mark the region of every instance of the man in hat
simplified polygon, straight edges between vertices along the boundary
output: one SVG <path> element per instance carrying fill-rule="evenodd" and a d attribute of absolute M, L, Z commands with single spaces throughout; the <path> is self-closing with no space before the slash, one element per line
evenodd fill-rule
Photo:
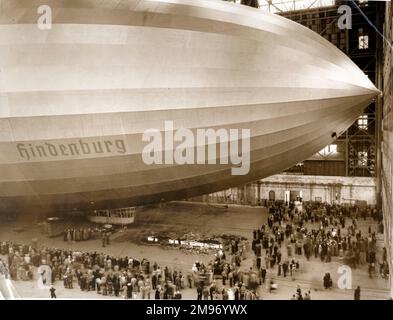
<path fill-rule="evenodd" d="M 50 287 L 51 300 L 52 299 L 56 299 L 57 297 L 55 293 L 56 290 L 53 285 Z"/>

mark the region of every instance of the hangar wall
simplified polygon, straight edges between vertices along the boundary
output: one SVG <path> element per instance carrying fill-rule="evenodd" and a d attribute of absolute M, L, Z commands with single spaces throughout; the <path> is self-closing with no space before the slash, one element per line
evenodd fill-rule
<path fill-rule="evenodd" d="M 389 244 L 388 257 L 390 264 L 390 275 L 393 275 L 393 189 L 393 77 L 393 51 L 392 47 L 393 43 L 393 15 L 392 2 L 386 2 L 386 10 L 384 30 L 385 41 L 384 46 L 384 60 L 383 83 L 383 114 L 382 137 L 382 169 L 381 173 L 382 187 L 382 206 L 384 217 L 385 231 L 385 242 Z M 391 295 L 393 298 L 393 285 L 392 276 L 390 277 L 391 289 Z"/>
<path fill-rule="evenodd" d="M 301 195 L 303 201 L 316 201 L 332 203 L 349 204 L 353 204 L 357 201 L 366 201 L 368 205 L 376 205 L 376 186 L 374 178 L 364 177 L 341 177 L 335 176 L 331 177 L 323 176 L 315 176 L 279 174 L 261 180 L 241 187 L 229 189 L 200 197 L 198 200 L 218 203 L 229 203 L 255 205 L 259 204 L 264 205 L 267 200 L 272 200 L 285 201 L 285 193 L 289 191 L 290 200 L 294 200 L 295 197 Z"/>

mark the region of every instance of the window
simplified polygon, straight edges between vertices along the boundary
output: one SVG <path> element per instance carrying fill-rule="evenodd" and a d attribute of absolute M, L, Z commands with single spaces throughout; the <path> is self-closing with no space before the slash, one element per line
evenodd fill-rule
<path fill-rule="evenodd" d="M 358 152 L 358 166 L 361 167 L 367 167 L 368 157 L 368 156 L 367 152 L 363 151 L 359 151 L 361 152 Z"/>
<path fill-rule="evenodd" d="M 368 128 L 368 116 L 366 115 L 362 115 L 358 118 L 357 122 L 357 126 L 358 124 L 359 129 L 367 130 Z"/>
<path fill-rule="evenodd" d="M 327 146 L 319 152 L 322 156 L 326 156 L 330 154 L 334 154 L 337 153 L 337 144 L 331 144 Z"/>
<path fill-rule="evenodd" d="M 360 35 L 359 38 L 359 49 L 368 49 L 369 47 L 369 39 L 368 35 Z"/>

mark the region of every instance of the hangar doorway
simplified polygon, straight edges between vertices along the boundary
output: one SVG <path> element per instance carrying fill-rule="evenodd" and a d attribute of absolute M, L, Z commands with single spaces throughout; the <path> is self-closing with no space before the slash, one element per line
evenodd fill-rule
<path fill-rule="evenodd" d="M 302 202 L 303 194 L 304 193 L 300 190 L 291 190 L 290 193 L 290 201 L 292 202 L 299 201 L 297 202 Z"/>

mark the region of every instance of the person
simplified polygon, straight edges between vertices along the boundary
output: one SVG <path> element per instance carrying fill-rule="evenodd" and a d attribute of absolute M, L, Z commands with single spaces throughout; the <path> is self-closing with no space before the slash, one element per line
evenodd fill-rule
<path fill-rule="evenodd" d="M 261 271 L 261 275 L 263 285 L 265 283 L 266 275 L 267 272 L 266 268 L 263 268 Z"/>
<path fill-rule="evenodd" d="M 228 296 L 228 300 L 235 300 L 235 296 L 234 292 L 232 288 L 229 288 L 227 291 Z"/>
<path fill-rule="evenodd" d="M 360 295 L 361 291 L 360 286 L 357 286 L 357 287 L 354 292 L 354 300 L 360 300 Z"/>
<path fill-rule="evenodd" d="M 286 261 L 282 264 L 283 274 L 285 278 L 287 276 L 288 268 L 289 263 Z"/>
<path fill-rule="evenodd" d="M 159 287 L 156 287 L 155 294 L 155 299 L 158 300 L 160 299 L 160 291 Z"/>
<path fill-rule="evenodd" d="M 56 289 L 52 286 L 50 288 L 51 299 L 56 299 L 57 297 L 55 293 Z"/>
<path fill-rule="evenodd" d="M 222 272 L 222 282 L 224 286 L 226 285 L 227 273 L 228 272 L 224 269 Z"/>
<path fill-rule="evenodd" d="M 208 300 L 210 293 L 209 288 L 206 286 L 204 286 L 202 290 L 203 294 L 203 296 L 204 300 Z"/>
<path fill-rule="evenodd" d="M 114 293 L 116 297 L 118 297 L 120 292 L 121 287 L 120 282 L 120 280 L 119 279 L 115 279 L 113 287 L 114 289 Z M 149 298 L 150 300 L 150 297 Z"/>
<path fill-rule="evenodd" d="M 127 281 L 126 287 L 127 285 L 126 297 L 127 299 L 131 299 L 132 297 L 132 290 L 133 288 L 130 280 L 128 283 Z"/>
<path fill-rule="evenodd" d="M 330 273 L 326 273 L 323 279 L 323 284 L 325 289 L 331 288 L 332 286 L 332 281 L 330 275 Z"/>
<path fill-rule="evenodd" d="M 291 265 L 291 277 L 292 281 L 295 281 L 296 279 L 296 274 L 297 270 L 296 265 L 297 264 L 293 263 Z"/>
<path fill-rule="evenodd" d="M 214 300 L 214 296 L 216 292 L 216 287 L 214 282 L 210 287 L 209 292 L 210 290 L 210 299 L 213 300 Z"/>
<path fill-rule="evenodd" d="M 200 284 L 198 284 L 197 289 L 197 300 L 202 300 L 203 286 Z"/>
<path fill-rule="evenodd" d="M 369 277 L 372 278 L 373 278 L 373 276 L 375 272 L 375 265 L 372 261 L 372 263 L 370 263 L 368 269 Z"/>
<path fill-rule="evenodd" d="M 274 280 L 275 279 L 270 279 L 269 285 L 268 288 L 269 293 L 270 293 L 275 290 L 276 290 L 278 286 L 277 285 Z"/>
<path fill-rule="evenodd" d="M 67 233 L 67 239 L 68 245 L 70 245 L 72 240 L 72 234 L 70 230 L 68 230 Z"/>
<path fill-rule="evenodd" d="M 192 273 L 188 273 L 187 276 L 188 285 L 190 289 L 192 288 L 193 280 L 193 278 Z"/>
<path fill-rule="evenodd" d="M 182 298 L 182 295 L 180 291 L 178 290 L 175 292 L 174 299 L 179 300 L 183 299 Z"/>
<path fill-rule="evenodd" d="M 144 286 L 142 287 L 142 291 L 143 299 L 145 299 L 145 298 L 150 300 L 151 296 L 151 288 L 149 279 L 147 279 Z"/>
<path fill-rule="evenodd" d="M 106 236 L 104 232 L 102 234 L 102 247 L 105 247 L 106 241 Z"/>
<path fill-rule="evenodd" d="M 222 291 L 222 300 L 229 300 L 229 296 L 228 291 L 224 288 Z"/>
<path fill-rule="evenodd" d="M 240 292 L 239 288 L 238 283 L 236 283 L 234 289 L 234 300 L 240 300 Z"/>

